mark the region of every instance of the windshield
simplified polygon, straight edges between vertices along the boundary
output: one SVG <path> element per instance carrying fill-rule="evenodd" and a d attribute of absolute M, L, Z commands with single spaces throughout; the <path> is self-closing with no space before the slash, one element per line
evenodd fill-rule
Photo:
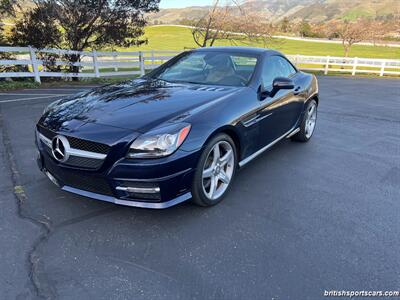
<path fill-rule="evenodd" d="M 209 52 L 192 52 L 182 57 L 173 64 L 167 67 L 155 76 L 158 79 L 174 82 L 186 82 L 199 84 L 203 84 L 235 86 L 246 86 L 250 80 L 254 72 L 258 57 L 250 55 L 233 53 Z"/>

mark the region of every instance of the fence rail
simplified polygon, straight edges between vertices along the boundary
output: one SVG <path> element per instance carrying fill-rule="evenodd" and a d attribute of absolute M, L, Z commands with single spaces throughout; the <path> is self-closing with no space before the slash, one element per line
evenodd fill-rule
<path fill-rule="evenodd" d="M 79 51 L 55 49 L 37 49 L 30 47 L 0 47 L 0 53 L 5 53 L 11 56 L 6 59 L 0 60 L 0 69 L 4 69 L 0 74 L 0 78 L 27 77 L 33 77 L 35 81 L 40 83 L 42 77 L 59 77 L 70 78 L 74 77 L 83 78 L 95 78 L 117 76 L 144 75 L 146 71 L 157 67 L 166 61 L 177 55 L 180 51 L 161 51 L 152 50 L 148 51 L 126 52 L 107 52 L 87 51 Z M 379 76 L 392 75 L 400 75 L 400 60 L 388 59 L 380 59 L 321 56 L 288 55 L 288 57 L 300 70 L 321 71 L 325 74 L 332 72 L 350 73 L 352 75 L 363 73 L 378 74 Z M 14 67 L 16 66 L 24 66 L 20 72 L 8 71 L 6 67 Z M 67 61 L 66 56 L 79 56 L 78 60 L 74 62 Z M 80 72 L 73 72 L 73 67 L 78 68 Z M 48 59 L 51 54 L 52 60 Z M 65 68 L 56 68 L 63 66 Z"/>

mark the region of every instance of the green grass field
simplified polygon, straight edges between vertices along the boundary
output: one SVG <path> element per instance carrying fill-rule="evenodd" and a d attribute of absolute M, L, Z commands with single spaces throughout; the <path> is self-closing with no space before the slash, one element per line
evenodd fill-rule
<path fill-rule="evenodd" d="M 186 48 L 197 48 L 193 40 L 190 29 L 176 26 L 159 26 L 157 27 L 147 27 L 145 35 L 148 39 L 148 44 L 139 48 L 135 47 L 130 48 L 129 51 L 148 50 L 182 50 Z M 341 44 L 337 44 L 313 42 L 296 41 L 290 40 L 276 39 L 267 47 L 281 51 L 286 54 L 319 55 L 324 56 L 328 55 L 333 56 L 343 56 L 343 48 Z M 400 59 L 400 48 L 391 47 L 355 45 L 351 49 L 349 56 L 354 57 L 377 58 Z M 218 41 L 215 46 L 221 46 L 232 45 L 229 41 Z M 252 44 L 248 46 L 253 46 L 264 47 L 261 44 Z M 127 51 L 127 48 L 116 48 L 120 51 Z"/>
<path fill-rule="evenodd" d="M 149 43 L 141 47 L 121 48 L 115 48 L 112 50 L 123 51 L 156 50 L 177 50 L 179 51 L 190 48 L 197 48 L 193 40 L 190 29 L 176 26 L 159 26 L 157 27 L 147 27 L 145 35 L 148 39 Z M 274 39 L 268 47 L 269 48 L 279 50 L 286 54 L 292 54 L 329 56 L 343 56 L 343 49 L 341 44 L 297 41 L 280 39 Z M 400 59 L 400 48 L 391 47 L 354 45 L 351 50 L 349 56 L 353 57 L 376 58 Z M 12 90 L 20 88 L 33 88 L 40 85 L 34 83 L 31 78 L 26 81 L 6 82 L 0 82 L 0 90 Z M 84 82 L 103 83 L 124 81 L 126 77 L 118 77 L 116 78 L 94 78 L 82 80 Z M 215 46 L 221 46 L 232 45 L 230 41 L 218 41 Z M 329 71 L 329 75 L 351 76 L 351 73 L 342 73 Z M 101 68 L 100 72 L 111 72 L 115 68 Z M 358 76 L 368 76 L 373 77 L 378 75 L 373 74 L 357 73 Z M 137 68 L 119 68 L 119 71 L 139 70 Z M 325 66 L 311 65 L 303 65 L 299 67 L 319 67 L 323 68 Z M 263 47 L 261 44 L 242 44 L 240 45 Z M 86 69 L 81 72 L 93 72 L 93 70 Z M 324 72 L 313 72 L 321 75 Z M 379 71 L 380 67 L 373 68 Z M 112 49 L 102 49 L 108 51 Z M 343 67 L 347 69 L 353 67 Z M 362 69 L 371 69 L 363 67 Z M 58 80 L 55 84 L 59 84 Z M 44 82 L 46 84 L 53 84 Z"/>

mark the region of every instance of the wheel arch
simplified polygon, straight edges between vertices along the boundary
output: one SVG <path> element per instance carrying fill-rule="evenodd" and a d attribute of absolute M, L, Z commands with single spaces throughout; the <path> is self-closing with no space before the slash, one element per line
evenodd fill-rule
<path fill-rule="evenodd" d="M 310 101 L 315 100 L 317 104 L 318 107 L 319 105 L 319 97 L 318 93 L 314 93 L 316 94 L 310 96 L 307 100 L 304 101 L 303 106 L 301 113 L 301 115 L 303 115 Z"/>
<path fill-rule="evenodd" d="M 240 136 L 240 135 L 238 131 L 234 126 L 230 125 L 226 125 L 219 128 L 212 132 L 206 140 L 203 145 L 203 149 L 211 139 L 217 135 L 221 133 L 227 134 L 233 141 L 235 145 L 238 161 L 240 161 L 241 157 L 242 149 L 241 150 L 242 144 Z"/>
<path fill-rule="evenodd" d="M 315 100 L 318 106 L 319 104 L 319 96 L 320 95 L 316 94 L 312 96 L 312 98 L 311 96 L 307 102 L 311 100 Z"/>

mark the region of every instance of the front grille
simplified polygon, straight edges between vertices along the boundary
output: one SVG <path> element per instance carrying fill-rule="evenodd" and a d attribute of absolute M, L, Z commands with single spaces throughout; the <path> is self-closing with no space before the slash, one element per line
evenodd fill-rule
<path fill-rule="evenodd" d="M 62 134 L 68 139 L 71 147 L 77 149 L 92 152 L 104 154 L 108 154 L 109 150 L 110 150 L 110 146 L 100 143 L 86 140 Z M 52 140 L 57 134 L 57 133 L 42 126 L 38 127 L 39 132 L 49 139 Z"/>
<path fill-rule="evenodd" d="M 58 180 L 65 185 L 73 187 L 79 189 L 87 191 L 105 195 L 114 196 L 111 187 L 105 179 L 100 177 L 77 174 L 77 172 L 73 170 L 70 170 L 56 166 L 52 161 L 45 157 L 44 162 L 45 168 Z"/>
<path fill-rule="evenodd" d="M 95 170 L 99 169 L 102 165 L 104 161 L 104 160 L 89 158 L 84 157 L 74 156 L 71 155 L 66 162 L 62 163 L 69 166 L 74 167 L 91 170 Z M 52 159 L 53 159 L 53 157 L 52 150 L 48 147 L 44 147 L 45 150 Z"/>
<path fill-rule="evenodd" d="M 108 153 L 110 147 L 107 145 L 95 142 L 85 140 L 73 137 L 67 136 L 67 138 L 69 142 L 71 147 L 73 148 L 97 153 L 106 154 Z"/>
<path fill-rule="evenodd" d="M 64 163 L 67 165 L 84 168 L 91 169 L 99 169 L 103 163 L 103 160 L 74 156 L 70 156 L 66 162 Z"/>

